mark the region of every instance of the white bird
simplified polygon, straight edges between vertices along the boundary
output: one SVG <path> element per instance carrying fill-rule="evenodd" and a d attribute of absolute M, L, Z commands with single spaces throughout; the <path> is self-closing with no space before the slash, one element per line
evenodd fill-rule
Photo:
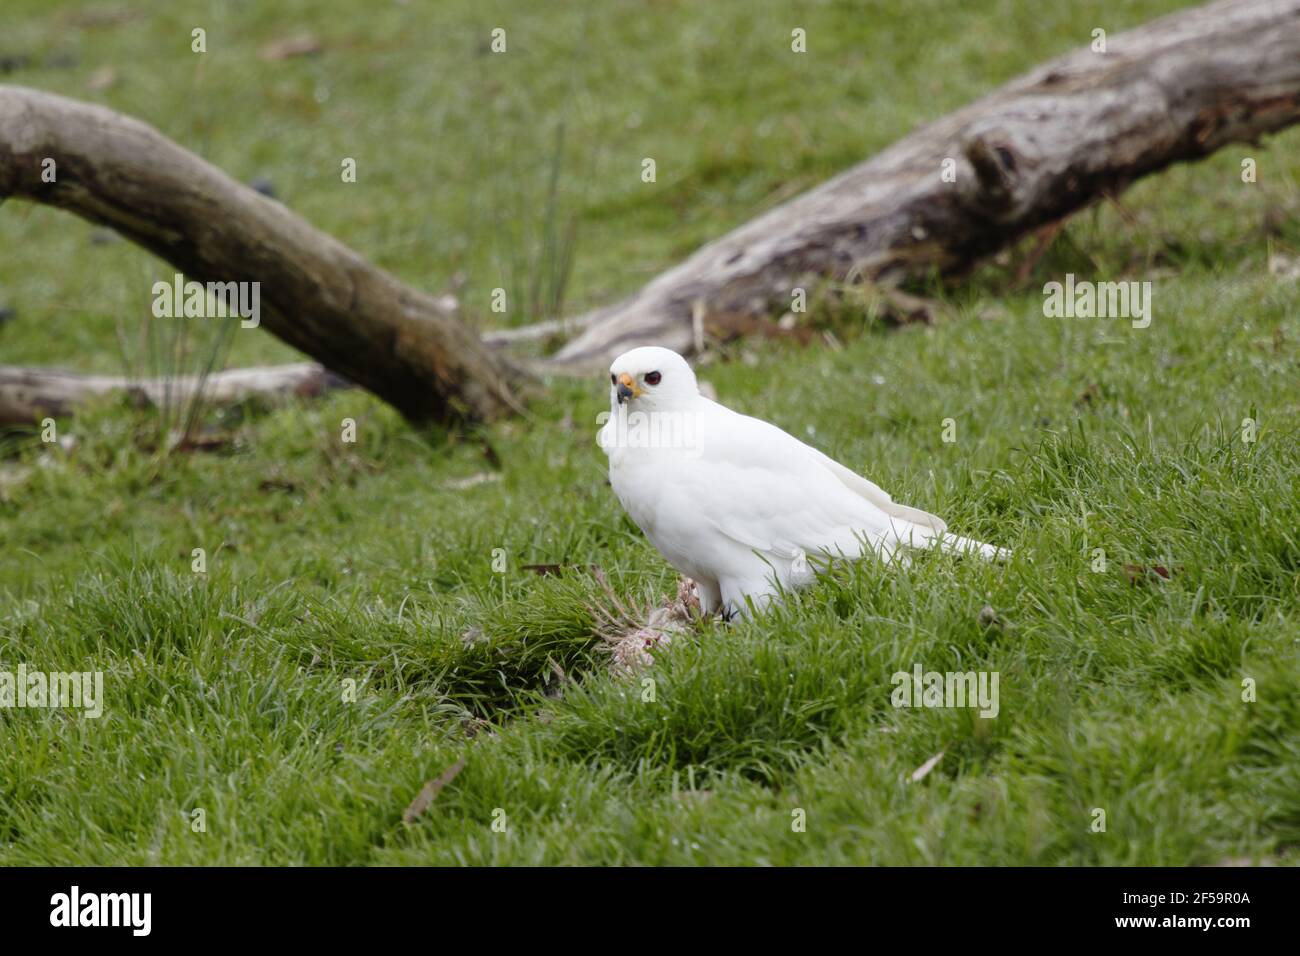
<path fill-rule="evenodd" d="M 664 347 L 640 347 L 624 353 L 610 365 L 610 414 L 598 437 L 608 456 L 610 485 L 626 511 L 668 563 L 695 582 L 703 611 L 731 617 L 762 609 L 783 590 L 808 584 L 833 558 L 854 559 L 870 553 L 892 560 L 900 547 L 933 547 L 1000 560 L 1007 551 L 949 533 L 939 517 L 896 503 L 878 486 L 770 423 L 740 414 L 701 395 L 693 371 L 682 356 Z"/>

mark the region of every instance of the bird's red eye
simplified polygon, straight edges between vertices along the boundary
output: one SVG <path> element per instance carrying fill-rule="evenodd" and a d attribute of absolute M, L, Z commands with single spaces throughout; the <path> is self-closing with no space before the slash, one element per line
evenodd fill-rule
<path fill-rule="evenodd" d="M 644 379 L 647 385 L 655 386 L 659 384 L 661 380 L 661 373 L 657 371 L 653 371 L 646 374 Z"/>

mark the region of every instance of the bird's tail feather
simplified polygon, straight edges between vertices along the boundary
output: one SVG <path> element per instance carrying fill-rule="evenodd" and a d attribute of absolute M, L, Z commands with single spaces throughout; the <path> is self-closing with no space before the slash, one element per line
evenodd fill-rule
<path fill-rule="evenodd" d="M 912 548 L 938 547 L 947 552 L 963 554 L 975 554 L 987 560 L 1004 561 L 1010 556 L 1010 550 L 998 547 L 973 539 L 960 536 L 923 524 L 896 521 L 891 524 L 892 537 L 896 542 Z"/>
<path fill-rule="evenodd" d="M 973 539 L 945 533 L 936 541 L 943 550 L 952 552 L 977 554 L 987 560 L 1003 561 L 1010 557 L 1010 550 L 985 543 Z"/>

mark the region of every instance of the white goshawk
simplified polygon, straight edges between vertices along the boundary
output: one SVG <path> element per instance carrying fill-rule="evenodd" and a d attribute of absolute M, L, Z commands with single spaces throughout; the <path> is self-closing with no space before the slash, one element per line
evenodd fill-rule
<path fill-rule="evenodd" d="M 854 559 L 871 552 L 890 560 L 903 547 L 935 547 L 993 558 L 1005 558 L 1005 550 L 949 533 L 939 517 L 896 503 L 881 488 L 772 424 L 733 411 L 701 395 L 692 369 L 680 355 L 664 347 L 640 347 L 624 353 L 610 366 L 610 414 L 598 438 L 608 456 L 610 485 L 628 514 L 672 566 L 695 581 L 702 608 L 707 614 L 746 615 L 751 604 L 761 610 L 780 590 L 809 583 L 818 569 L 835 558 Z"/>

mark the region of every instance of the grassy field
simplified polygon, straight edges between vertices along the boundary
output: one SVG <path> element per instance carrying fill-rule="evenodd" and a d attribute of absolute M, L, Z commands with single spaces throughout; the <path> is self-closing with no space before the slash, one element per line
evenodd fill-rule
<path fill-rule="evenodd" d="M 1300 292 L 1267 267 L 1300 251 L 1300 132 L 1263 145 L 1237 148 L 1138 185 L 1123 200 L 1076 217 L 1020 290 L 1004 262 L 949 290 L 936 325 L 886 331 L 864 309 L 835 316 L 836 344 L 734 347 L 699 369 L 726 404 L 773 421 L 964 533 L 1016 549 L 1004 567 L 924 554 L 907 570 L 851 565 L 757 621 L 704 624 L 633 680 L 612 675 L 590 609 L 604 601 L 592 565 L 628 600 L 663 600 L 677 580 L 613 499 L 594 438 L 608 383 L 556 380 L 527 416 L 490 429 L 498 470 L 477 437 L 418 434 L 382 403 L 353 391 L 276 409 L 236 408 L 207 419 L 231 440 L 212 453 L 160 454 L 158 416 L 110 399 L 57 423 L 66 447 L 24 430 L 0 437 L 0 670 L 103 671 L 105 713 L 0 708 L 0 863 L 459 864 L 1203 864 L 1300 858 Z M 473 321 L 488 324 L 491 288 L 516 289 L 508 322 L 527 322 L 560 297 L 528 294 L 557 228 L 577 236 L 565 312 L 624 294 L 704 241 L 1054 54 L 1177 8 L 1178 3 L 615 3 L 141 4 L 129 6 L 8 0 L 0 53 L 9 81 L 99 101 L 143 118 L 244 181 L 263 179 L 290 206 L 417 287 L 459 289 Z M 10 202 L 0 208 L 0 361 L 105 371 L 194 369 L 213 342 L 213 329 L 148 330 L 148 288 L 172 268 L 64 213 Z M 1153 281 L 1154 321 L 1044 318 L 1042 283 L 1064 275 Z M 998 672 L 1001 711 L 893 708 L 891 674 L 923 669 Z M 296 354 L 259 330 L 232 333 L 229 365 L 289 360 Z M 320 55 L 267 62 L 265 44 L 309 30 L 321 39 Z M 464 767 L 412 824 L 401 817 L 423 785 L 463 759 Z M 790 54 L 792 28 L 808 30 L 809 54 Z M 358 159 L 358 183 L 340 182 L 342 156 Z M 487 52 L 495 26 L 507 29 L 508 53 Z M 208 54 L 189 52 L 192 28 L 207 29 Z M 640 182 L 644 156 L 657 159 L 658 182 Z M 1240 181 L 1245 156 L 1258 161 L 1258 183 Z M 358 422 L 356 444 L 339 441 L 344 418 Z M 940 751 L 944 757 L 917 783 L 907 778 Z M 552 170 L 560 182 L 551 212 L 544 199 Z"/>

